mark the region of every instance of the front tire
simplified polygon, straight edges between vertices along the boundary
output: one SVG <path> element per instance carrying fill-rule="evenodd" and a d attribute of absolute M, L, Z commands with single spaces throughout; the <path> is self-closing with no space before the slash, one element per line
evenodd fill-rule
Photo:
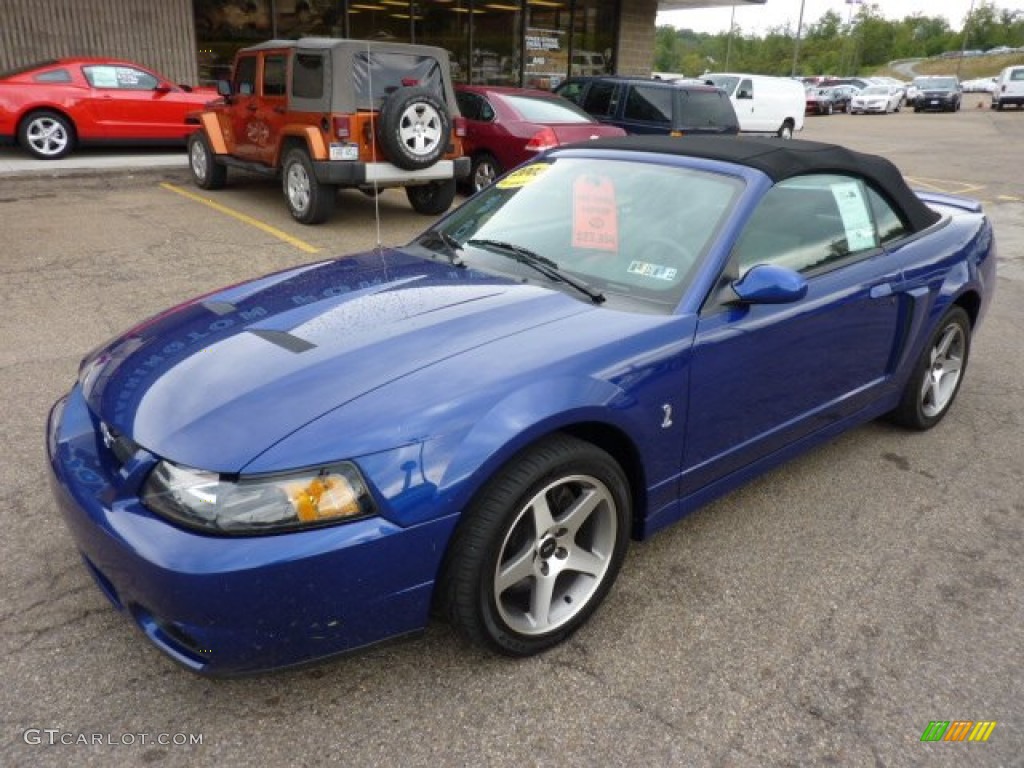
<path fill-rule="evenodd" d="M 406 193 L 411 205 L 416 212 L 426 215 L 438 215 L 447 211 L 451 206 L 454 200 L 456 192 L 456 183 L 454 179 L 431 182 L 426 184 L 406 187 Z"/>
<path fill-rule="evenodd" d="M 216 161 L 204 132 L 200 129 L 189 136 L 188 143 L 189 167 L 193 181 L 198 188 L 209 190 L 214 190 L 223 188 L 226 182 L 227 174 L 227 168 Z"/>
<path fill-rule="evenodd" d="M 295 147 L 287 151 L 282 167 L 282 181 L 284 196 L 290 212 L 294 219 L 304 224 L 311 225 L 322 223 L 333 213 L 336 199 L 336 188 L 332 185 L 321 183 L 316 179 L 308 153 L 303 149 Z"/>
<path fill-rule="evenodd" d="M 628 546 L 631 510 L 628 482 L 619 465 L 607 453 L 591 444 L 566 435 L 555 435 L 518 455 L 488 483 L 480 497 L 470 506 L 456 530 L 442 570 L 439 593 L 444 611 L 453 625 L 472 642 L 511 656 L 531 656 L 562 642 L 583 625 L 606 596 L 616 578 Z"/>
<path fill-rule="evenodd" d="M 70 120 L 57 112 L 49 111 L 38 111 L 27 116 L 22 122 L 19 128 L 19 143 L 29 154 L 38 159 L 51 160 L 62 158 L 71 152 L 75 144 L 75 133 L 73 125 Z"/>
<path fill-rule="evenodd" d="M 971 337 L 971 327 L 969 318 L 965 310 L 955 305 L 945 314 L 930 338 L 917 363 L 904 390 L 900 404 L 892 414 L 892 419 L 902 426 L 918 430 L 926 430 L 936 425 L 947 413 L 958 393 L 968 361 Z"/>

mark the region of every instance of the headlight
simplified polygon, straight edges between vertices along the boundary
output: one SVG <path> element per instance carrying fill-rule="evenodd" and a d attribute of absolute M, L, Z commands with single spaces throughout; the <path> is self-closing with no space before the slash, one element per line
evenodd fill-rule
<path fill-rule="evenodd" d="M 152 471 L 145 482 L 141 496 L 142 503 L 153 512 L 190 527 L 227 535 L 249 535 L 272 533 L 340 522 L 373 514 L 376 509 L 356 466 L 349 463 L 285 474 L 255 476 L 232 479 L 218 474 L 196 470 L 161 461 Z"/>

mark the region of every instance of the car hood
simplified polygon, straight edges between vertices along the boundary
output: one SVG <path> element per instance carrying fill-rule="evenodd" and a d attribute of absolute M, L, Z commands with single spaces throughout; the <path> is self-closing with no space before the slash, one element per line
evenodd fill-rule
<path fill-rule="evenodd" d="M 79 378 L 90 409 L 109 427 L 155 454 L 181 464 L 221 472 L 235 472 L 275 442 L 327 412 L 391 382 L 476 347 L 592 309 L 563 293 L 472 270 L 422 259 L 400 251 L 380 251 L 307 266 L 209 294 L 158 315 L 90 354 L 83 362 Z"/>

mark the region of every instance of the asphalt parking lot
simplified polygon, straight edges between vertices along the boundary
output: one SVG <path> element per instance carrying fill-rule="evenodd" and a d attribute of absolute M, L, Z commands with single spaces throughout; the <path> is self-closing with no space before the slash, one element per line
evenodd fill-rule
<path fill-rule="evenodd" d="M 378 240 L 372 198 L 344 191 L 334 219 L 311 229 L 292 222 L 275 183 L 237 176 L 223 192 L 198 194 L 181 166 L 126 172 L 55 171 L 0 175 L 0 389 L 7 399 L 0 441 L 0 520 L 4 533 L 0 604 L 0 766 L 475 765 L 1024 766 L 1024 368 L 1024 181 L 1020 178 L 1024 112 L 975 109 L 970 101 L 958 114 L 809 117 L 803 136 L 888 155 L 918 187 L 982 198 L 995 226 L 1000 253 L 995 301 L 976 338 L 964 386 L 950 415 L 932 432 L 911 435 L 882 423 L 869 424 L 765 476 L 644 543 L 634 545 L 607 604 L 573 640 L 539 658 L 513 662 L 468 648 L 441 622 L 420 635 L 305 670 L 223 682 L 198 678 L 171 663 L 109 606 L 82 566 L 49 495 L 43 429 L 48 408 L 71 384 L 82 354 L 145 316 L 201 292 L 287 266 L 370 247 Z M 411 211 L 401 190 L 380 196 L 380 242 L 400 244 L 430 222 Z M 920 743 L 921 734 L 932 720 L 990 720 L 998 723 L 987 743 Z"/>

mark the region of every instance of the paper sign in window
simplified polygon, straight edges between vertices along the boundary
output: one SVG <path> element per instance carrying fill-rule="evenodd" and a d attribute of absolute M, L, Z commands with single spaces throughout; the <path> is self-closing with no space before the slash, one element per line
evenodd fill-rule
<path fill-rule="evenodd" d="M 575 180 L 573 187 L 573 218 L 572 247 L 617 252 L 619 247 L 618 242 L 617 210 L 614 185 L 607 177 L 585 176 Z"/>
<path fill-rule="evenodd" d="M 838 207 L 846 235 L 848 251 L 851 253 L 876 247 L 875 231 L 861 185 L 856 182 L 844 182 L 831 185 L 831 190 Z"/>
<path fill-rule="evenodd" d="M 112 67 L 97 66 L 90 70 L 92 85 L 97 88 L 116 88 L 118 85 L 116 70 Z"/>

